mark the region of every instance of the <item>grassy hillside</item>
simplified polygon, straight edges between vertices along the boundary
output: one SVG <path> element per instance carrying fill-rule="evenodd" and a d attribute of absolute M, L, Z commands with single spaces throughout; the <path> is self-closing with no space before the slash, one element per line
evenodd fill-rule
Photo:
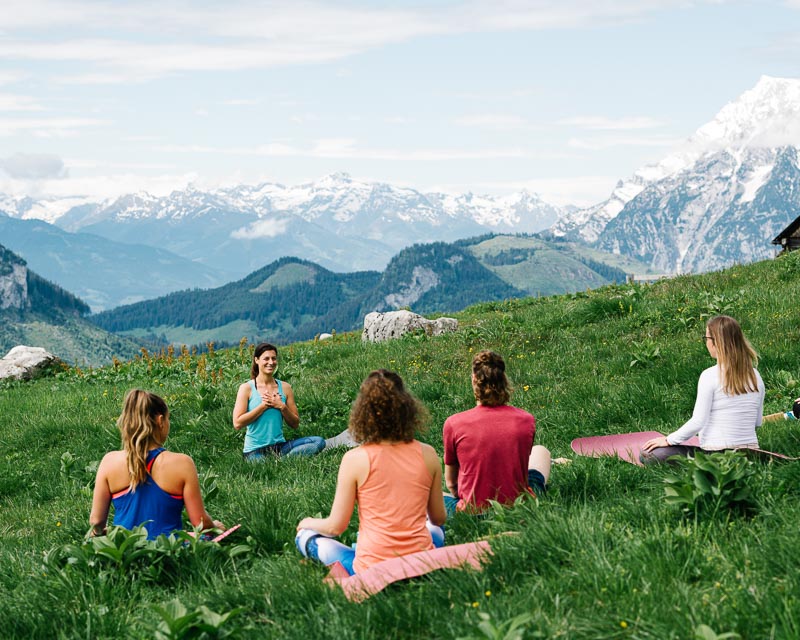
<path fill-rule="evenodd" d="M 578 247 L 572 243 L 543 240 L 533 236 L 493 236 L 481 241 L 467 244 L 468 251 L 490 270 L 505 282 L 532 295 L 548 295 L 572 292 L 599 287 L 612 282 L 625 282 L 627 273 L 646 273 L 648 268 L 632 259 L 620 260 L 620 257 L 595 251 L 590 254 L 585 247 Z"/>
<path fill-rule="evenodd" d="M 242 435 L 231 428 L 230 417 L 238 383 L 247 377 L 249 350 L 245 347 L 199 356 L 169 353 L 91 371 L 73 370 L 27 384 L 7 384 L 0 393 L 0 436 L 5 464 L 0 467 L 0 514 L 5 534 L 0 541 L 0 627 L 6 637 L 154 637 L 157 627 L 184 614 L 215 622 L 207 610 L 232 616 L 219 627 L 236 637 L 309 638 L 696 638 L 731 632 L 743 638 L 795 638 L 800 636 L 800 531 L 800 464 L 750 464 L 744 486 L 754 494 L 751 514 L 726 511 L 689 517 L 664 500 L 664 482 L 674 470 L 635 467 L 615 460 L 578 458 L 553 470 L 548 497 L 499 510 L 483 521 L 459 514 L 448 525 L 448 541 L 454 544 L 504 532 L 517 534 L 492 538 L 494 556 L 482 572 L 441 571 L 391 588 L 360 605 L 323 583 L 324 568 L 301 562 L 291 540 L 300 517 L 329 511 L 342 451 L 330 451 L 308 460 L 271 460 L 256 466 L 241 461 Z M 360 381 L 372 368 L 387 367 L 398 371 L 431 412 L 430 430 L 421 437 L 441 451 L 441 427 L 446 416 L 473 406 L 468 371 L 473 352 L 487 347 L 504 353 L 516 391 L 511 401 L 537 415 L 537 442 L 573 459 L 568 443 L 576 436 L 646 430 L 672 431 L 691 415 L 698 374 L 711 363 L 701 340 L 705 318 L 723 312 L 737 317 L 762 358 L 759 367 L 767 387 L 766 412 L 784 409 L 800 394 L 800 333 L 795 302 L 800 292 L 800 251 L 777 260 L 648 285 L 617 285 L 585 293 L 480 304 L 459 313 L 460 331 L 437 339 L 416 335 L 386 344 L 364 345 L 356 334 L 339 334 L 333 341 L 292 344 L 281 351 L 280 375 L 294 386 L 302 419 L 300 433 L 330 436 L 342 429 Z M 228 524 L 241 522 L 244 527 L 225 544 L 144 550 L 141 558 L 120 551 L 118 563 L 77 548 L 87 527 L 94 464 L 119 441 L 113 424 L 125 392 L 136 385 L 161 393 L 172 409 L 170 448 L 193 455 L 203 479 L 210 513 Z M 765 448 L 800 456 L 800 427 L 782 422 L 763 426 L 758 437 Z M 355 519 L 343 539 L 355 541 Z"/>

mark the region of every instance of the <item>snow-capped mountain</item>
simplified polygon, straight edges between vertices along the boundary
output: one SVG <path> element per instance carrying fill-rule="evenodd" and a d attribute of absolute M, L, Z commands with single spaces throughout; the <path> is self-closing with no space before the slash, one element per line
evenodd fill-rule
<path fill-rule="evenodd" d="M 659 270 L 667 272 L 700 272 L 768 257 L 775 254 L 769 241 L 800 213 L 800 171 L 797 160 L 800 143 L 800 80 L 775 78 L 763 76 L 755 87 L 721 109 L 712 121 L 703 126 L 677 150 L 656 164 L 643 167 L 630 178 L 619 183 L 610 198 L 602 203 L 564 216 L 550 230 L 555 235 L 581 239 L 598 247 L 643 259 Z"/>
<path fill-rule="evenodd" d="M 503 197 L 425 193 L 410 188 L 355 180 L 345 173 L 336 173 L 311 183 L 289 186 L 277 184 L 239 185 L 207 191 L 190 187 L 159 198 L 145 193 L 129 194 L 109 202 L 93 203 L 80 202 L 70 207 L 58 207 L 59 203 L 0 199 L 0 211 L 12 217 L 29 218 L 41 217 L 68 231 L 93 233 L 120 242 L 146 244 L 167 249 L 193 261 L 246 273 L 284 255 L 296 255 L 337 271 L 382 268 L 397 251 L 417 242 L 449 241 L 493 231 L 535 232 L 547 228 L 565 211 L 541 200 L 537 195 L 525 192 Z"/>

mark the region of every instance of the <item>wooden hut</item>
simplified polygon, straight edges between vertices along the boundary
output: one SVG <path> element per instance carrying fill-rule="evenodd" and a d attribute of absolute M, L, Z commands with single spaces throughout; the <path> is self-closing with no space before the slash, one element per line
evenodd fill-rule
<path fill-rule="evenodd" d="M 800 216 L 791 223 L 777 236 L 772 240 L 772 244 L 779 245 L 783 251 L 791 251 L 800 248 Z"/>

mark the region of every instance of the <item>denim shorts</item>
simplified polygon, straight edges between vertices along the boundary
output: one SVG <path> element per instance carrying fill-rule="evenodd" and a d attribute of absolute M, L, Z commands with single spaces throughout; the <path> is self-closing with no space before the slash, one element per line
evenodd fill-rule
<path fill-rule="evenodd" d="M 533 494 L 538 498 L 546 495 L 547 488 L 543 474 L 537 470 L 533 469 L 528 469 L 528 485 Z M 449 495 L 444 495 L 445 509 L 449 518 L 456 513 L 459 499 Z"/>

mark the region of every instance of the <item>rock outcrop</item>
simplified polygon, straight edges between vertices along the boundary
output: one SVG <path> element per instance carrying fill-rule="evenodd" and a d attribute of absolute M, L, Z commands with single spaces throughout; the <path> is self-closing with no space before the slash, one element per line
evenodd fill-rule
<path fill-rule="evenodd" d="M 27 268 L 25 264 L 10 264 L 4 262 L 0 267 L 0 310 L 9 309 L 24 309 L 28 307 L 27 272 Z"/>
<path fill-rule="evenodd" d="M 444 317 L 433 320 L 429 320 L 415 313 L 404 310 L 383 313 L 373 312 L 365 316 L 362 341 L 377 342 L 398 338 L 411 331 L 422 330 L 428 335 L 439 335 L 457 330 L 458 326 L 457 319 Z"/>
<path fill-rule="evenodd" d="M 27 380 L 36 377 L 61 361 L 43 348 L 24 346 L 20 345 L 13 348 L 0 360 L 0 379 L 10 378 Z"/>

